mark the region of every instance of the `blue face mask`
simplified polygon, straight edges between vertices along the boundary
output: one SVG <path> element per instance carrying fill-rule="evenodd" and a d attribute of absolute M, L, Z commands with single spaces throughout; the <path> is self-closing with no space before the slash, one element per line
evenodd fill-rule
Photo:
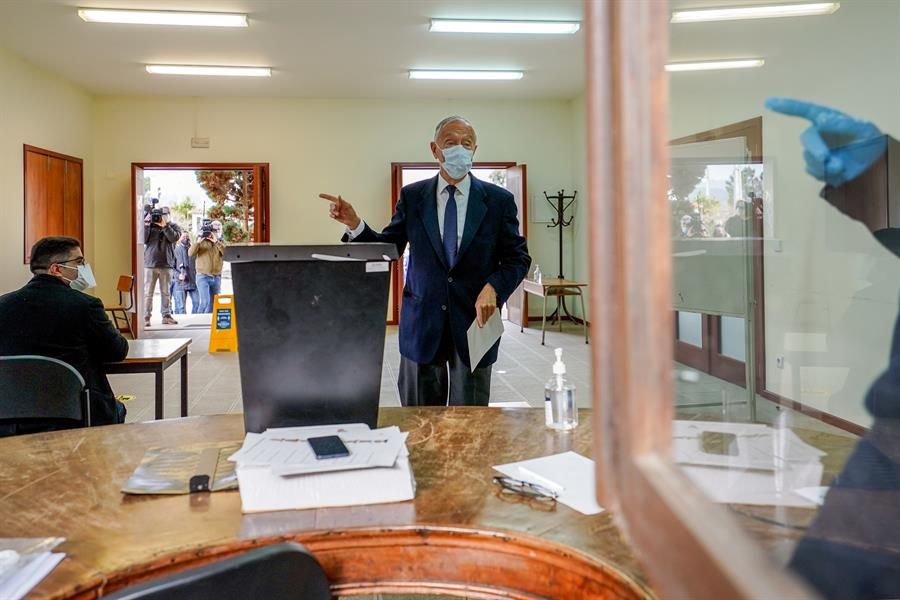
<path fill-rule="evenodd" d="M 462 179 L 470 170 L 472 166 L 472 162 L 473 152 L 460 145 L 456 145 L 441 149 L 445 160 L 441 164 L 449 176 L 455 179 Z"/>

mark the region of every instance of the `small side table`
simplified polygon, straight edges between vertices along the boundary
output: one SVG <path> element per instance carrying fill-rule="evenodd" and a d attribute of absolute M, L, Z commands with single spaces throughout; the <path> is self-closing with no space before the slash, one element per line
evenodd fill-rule
<path fill-rule="evenodd" d="M 565 296 L 576 296 L 580 299 L 582 315 L 586 315 L 584 308 L 583 294 L 582 289 L 588 287 L 587 283 L 555 278 L 544 278 L 540 283 L 526 278 L 523 282 L 523 288 L 526 292 L 543 298 L 542 321 L 542 345 L 545 345 L 545 333 L 547 302 L 548 297 L 557 297 L 557 305 L 556 318 L 559 324 L 559 330 L 562 331 L 562 303 L 561 298 Z M 586 345 L 588 342 L 588 333 L 586 319 L 582 319 L 582 322 Z M 521 331 L 524 331 L 524 325 L 527 314 L 522 322 Z"/>

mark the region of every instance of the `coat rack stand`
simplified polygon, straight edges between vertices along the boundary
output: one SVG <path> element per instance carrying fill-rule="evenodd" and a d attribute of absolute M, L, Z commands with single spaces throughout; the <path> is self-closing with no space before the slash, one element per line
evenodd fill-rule
<path fill-rule="evenodd" d="M 548 195 L 545 190 L 544 197 L 557 214 L 547 226 L 549 228 L 558 228 L 559 263 L 558 276 L 560 280 L 564 279 L 564 228 L 571 226 L 574 220 L 574 215 L 565 218 L 565 214 L 575 202 L 578 191 L 574 191 L 572 195 L 566 195 L 565 190 L 561 190 L 555 195 Z M 582 324 L 582 320 L 570 313 L 566 305 L 565 296 L 557 296 L 557 307 L 549 317 L 552 323 L 562 318 L 563 313 L 573 322 Z"/>

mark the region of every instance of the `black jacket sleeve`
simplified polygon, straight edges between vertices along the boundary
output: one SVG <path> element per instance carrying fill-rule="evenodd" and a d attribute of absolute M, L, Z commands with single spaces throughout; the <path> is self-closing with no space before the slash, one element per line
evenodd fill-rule
<path fill-rule="evenodd" d="M 408 241 L 406 220 L 407 218 L 407 211 L 405 193 L 401 191 L 401 196 L 397 203 L 395 211 L 390 223 L 383 229 L 381 233 L 377 233 L 366 224 L 363 232 L 351 241 L 348 234 L 345 234 L 341 241 L 364 242 L 377 242 L 394 244 L 397 248 L 398 256 L 402 256 L 405 251 Z"/>
<path fill-rule="evenodd" d="M 84 321 L 85 335 L 89 351 L 92 357 L 101 362 L 117 362 L 123 360 L 128 352 L 128 342 L 113 325 L 103 308 L 102 302 L 95 298 L 90 298 Z"/>

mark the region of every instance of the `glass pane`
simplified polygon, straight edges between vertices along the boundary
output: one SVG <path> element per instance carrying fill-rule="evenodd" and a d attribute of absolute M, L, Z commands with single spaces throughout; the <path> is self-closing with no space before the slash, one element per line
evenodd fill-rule
<path fill-rule="evenodd" d="M 746 342 L 745 319 L 737 317 L 721 316 L 720 338 L 719 342 L 721 354 L 742 362 L 746 360 Z"/>
<path fill-rule="evenodd" d="M 667 201 L 671 212 L 673 299 L 680 331 L 685 333 L 685 312 L 721 315 L 719 353 L 689 362 L 676 354 L 676 421 L 673 426 L 675 456 L 690 478 L 715 501 L 724 504 L 778 563 L 805 579 L 826 597 L 895 597 L 900 595 L 900 528 L 900 498 L 900 327 L 897 322 L 900 287 L 900 146 L 893 136 L 900 135 L 900 85 L 896 65 L 900 50 L 900 2 L 861 1 L 842 3 L 828 15 L 670 23 L 670 63 L 689 63 L 714 59 L 760 59 L 739 69 L 676 70 L 669 73 L 671 152 Z M 696 2 L 673 1 L 674 10 L 695 8 Z"/>
<path fill-rule="evenodd" d="M 683 311 L 677 311 L 678 325 L 678 340 L 699 347 L 703 347 L 702 332 L 702 315 L 698 313 Z"/>

